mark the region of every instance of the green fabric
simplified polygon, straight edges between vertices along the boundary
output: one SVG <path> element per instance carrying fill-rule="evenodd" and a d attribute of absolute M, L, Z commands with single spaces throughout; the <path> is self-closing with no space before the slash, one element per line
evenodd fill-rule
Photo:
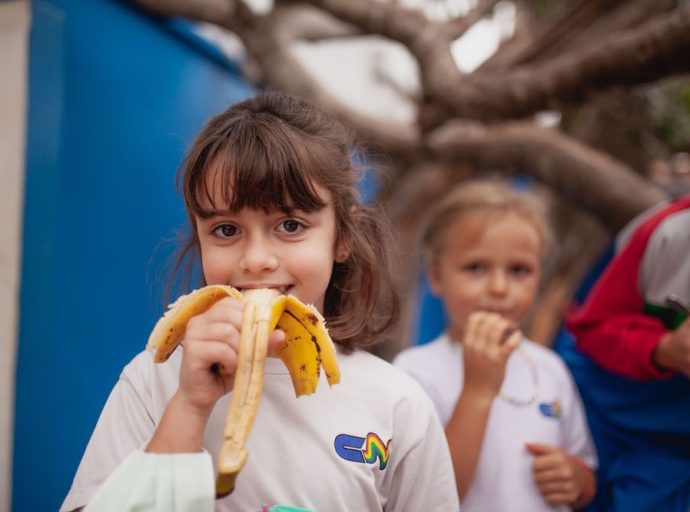
<path fill-rule="evenodd" d="M 83 512 L 213 512 L 215 501 L 215 477 L 211 456 L 207 453 L 157 454 L 141 452 L 134 452 L 125 460 L 97 491 Z"/>
<path fill-rule="evenodd" d="M 306 509 L 288 506 L 278 505 L 269 508 L 267 512 L 316 512 L 314 511 L 308 510 Z"/>
<path fill-rule="evenodd" d="M 644 310 L 645 314 L 656 318 L 663 322 L 667 329 L 674 330 L 687 318 L 687 316 L 678 312 L 673 309 L 655 304 L 645 303 Z"/>

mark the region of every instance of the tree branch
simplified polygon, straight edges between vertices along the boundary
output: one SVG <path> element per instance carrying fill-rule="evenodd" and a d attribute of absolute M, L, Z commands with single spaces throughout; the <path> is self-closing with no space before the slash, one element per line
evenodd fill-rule
<path fill-rule="evenodd" d="M 690 7 L 688 6 L 655 19 L 636 29 L 615 33 L 586 48 L 577 48 L 545 62 L 511 71 L 507 70 L 497 75 L 481 74 L 460 80 L 454 77 L 440 77 L 429 92 L 440 102 L 447 105 L 455 116 L 474 119 L 493 120 L 523 117 L 544 109 L 557 108 L 560 104 L 583 99 L 594 92 L 617 86 L 639 85 L 677 74 L 690 71 Z"/>
<path fill-rule="evenodd" d="M 317 41 L 332 39 L 348 38 L 363 35 L 361 30 L 330 15 L 326 11 L 304 4 L 287 4 L 281 7 L 283 14 L 283 22 L 279 27 L 285 39 L 294 40 Z"/>
<path fill-rule="evenodd" d="M 233 16 L 221 17 L 216 10 L 210 9 L 207 4 L 216 4 L 219 0 L 199 0 L 186 2 L 178 0 L 132 0 L 137 4 L 161 14 L 182 15 L 194 20 L 215 23 L 236 33 L 244 43 L 247 51 L 263 71 L 265 80 L 274 86 L 310 101 L 332 114 L 355 131 L 361 143 L 379 148 L 391 156 L 416 159 L 422 154 L 421 136 L 416 126 L 378 120 L 356 112 L 327 92 L 304 68 L 289 49 L 291 41 L 280 28 L 286 11 L 290 6 L 276 5 L 271 13 L 265 16 L 256 16 L 240 1 L 236 3 Z"/>
<path fill-rule="evenodd" d="M 501 0 L 480 0 L 477 5 L 465 16 L 446 23 L 439 27 L 443 33 L 445 38 L 452 41 L 461 37 L 476 23 L 491 13 L 493 9 Z"/>
<path fill-rule="evenodd" d="M 148 11 L 159 15 L 180 17 L 198 20 L 225 26 L 232 18 L 235 14 L 238 6 L 237 3 L 242 1 L 240 0 L 134 0 L 135 4 Z"/>
<path fill-rule="evenodd" d="M 455 84 L 462 82 L 463 76 L 457 67 L 450 50 L 451 32 L 445 34 L 442 29 L 444 24 L 430 22 L 420 10 L 407 8 L 394 3 L 379 2 L 368 0 L 305 0 L 323 9 L 340 19 L 356 26 L 368 33 L 381 35 L 404 44 L 417 60 L 420 68 L 420 78 L 424 91 L 428 95 L 437 89 L 437 76 L 444 76 L 443 82 Z"/>
<path fill-rule="evenodd" d="M 562 103 L 580 100 L 592 93 L 616 86 L 644 84 L 669 76 L 690 71 L 690 6 L 677 9 L 636 29 L 618 32 L 586 48 L 578 48 L 538 64 L 505 72 L 497 76 L 482 74 L 466 77 L 459 72 L 450 52 L 449 41 L 438 32 L 439 25 L 428 21 L 421 12 L 405 8 L 396 4 L 372 2 L 364 0 L 308 0 L 312 4 L 318 6 L 344 21 L 356 25 L 366 32 L 380 34 L 405 44 L 418 60 L 425 93 L 432 101 L 446 106 L 453 116 L 473 119 L 492 120 L 524 117 L 543 109 L 556 108 Z"/>
<path fill-rule="evenodd" d="M 577 202 L 581 206 L 596 215 L 611 229 L 618 230 L 637 214 L 664 199 L 665 194 L 652 186 L 627 166 L 603 153 L 592 149 L 555 130 L 541 128 L 533 123 L 523 122 L 507 122 L 496 126 L 488 127 L 472 122 L 452 121 L 428 135 L 427 144 L 432 154 L 444 160 L 465 161 L 483 168 L 495 168 L 529 175 Z"/>
<path fill-rule="evenodd" d="M 621 4 L 624 0 L 579 0 L 571 4 L 564 5 L 553 13 L 549 19 L 537 25 L 538 32 L 533 35 L 532 43 L 526 47 L 510 61 L 510 65 L 517 65 L 540 60 L 546 55 L 553 55 L 555 50 L 561 51 L 571 40 L 605 14 Z"/>

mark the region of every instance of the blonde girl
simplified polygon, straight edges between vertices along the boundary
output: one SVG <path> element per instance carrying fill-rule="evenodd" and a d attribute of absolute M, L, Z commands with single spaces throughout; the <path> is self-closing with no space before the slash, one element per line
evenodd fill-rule
<path fill-rule="evenodd" d="M 545 221 L 532 198 L 498 182 L 473 181 L 461 185 L 447 195 L 431 213 L 422 238 L 426 266 L 432 293 L 442 301 L 447 320 L 447 330 L 431 343 L 407 349 L 397 356 L 394 363 L 419 381 L 432 399 L 444 426 L 451 451 L 463 512 L 562 511 L 584 506 L 593 497 L 593 474 L 596 458 L 580 398 L 566 367 L 555 353 L 524 338 L 520 327 L 530 311 L 537 292 L 549 236 Z"/>

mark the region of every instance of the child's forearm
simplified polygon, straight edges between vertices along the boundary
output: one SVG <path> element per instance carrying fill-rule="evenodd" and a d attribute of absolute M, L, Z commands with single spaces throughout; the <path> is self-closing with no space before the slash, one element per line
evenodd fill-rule
<path fill-rule="evenodd" d="M 457 403 L 452 416 L 446 427 L 446 434 L 455 472 L 456 482 L 460 499 L 464 498 L 473 480 L 479 458 L 493 399 L 487 396 L 463 391 Z"/>
<path fill-rule="evenodd" d="M 202 451 L 202 440 L 208 419 L 208 415 L 201 414 L 197 411 L 193 411 L 185 407 L 176 393 L 168 403 L 160 422 L 146 450 L 153 453 L 189 453 Z"/>

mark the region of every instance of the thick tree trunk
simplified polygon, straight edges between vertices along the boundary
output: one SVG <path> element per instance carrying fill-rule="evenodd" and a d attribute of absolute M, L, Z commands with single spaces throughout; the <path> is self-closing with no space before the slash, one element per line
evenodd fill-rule
<path fill-rule="evenodd" d="M 453 121 L 432 133 L 428 140 L 429 147 L 436 156 L 448 161 L 459 160 L 474 164 L 481 168 L 493 168 L 530 175 L 569 198 L 598 217 L 613 230 L 618 230 L 639 212 L 663 200 L 666 196 L 625 165 L 554 130 L 541 128 L 532 123 L 522 122 L 511 122 L 489 127 L 468 122 Z"/>

